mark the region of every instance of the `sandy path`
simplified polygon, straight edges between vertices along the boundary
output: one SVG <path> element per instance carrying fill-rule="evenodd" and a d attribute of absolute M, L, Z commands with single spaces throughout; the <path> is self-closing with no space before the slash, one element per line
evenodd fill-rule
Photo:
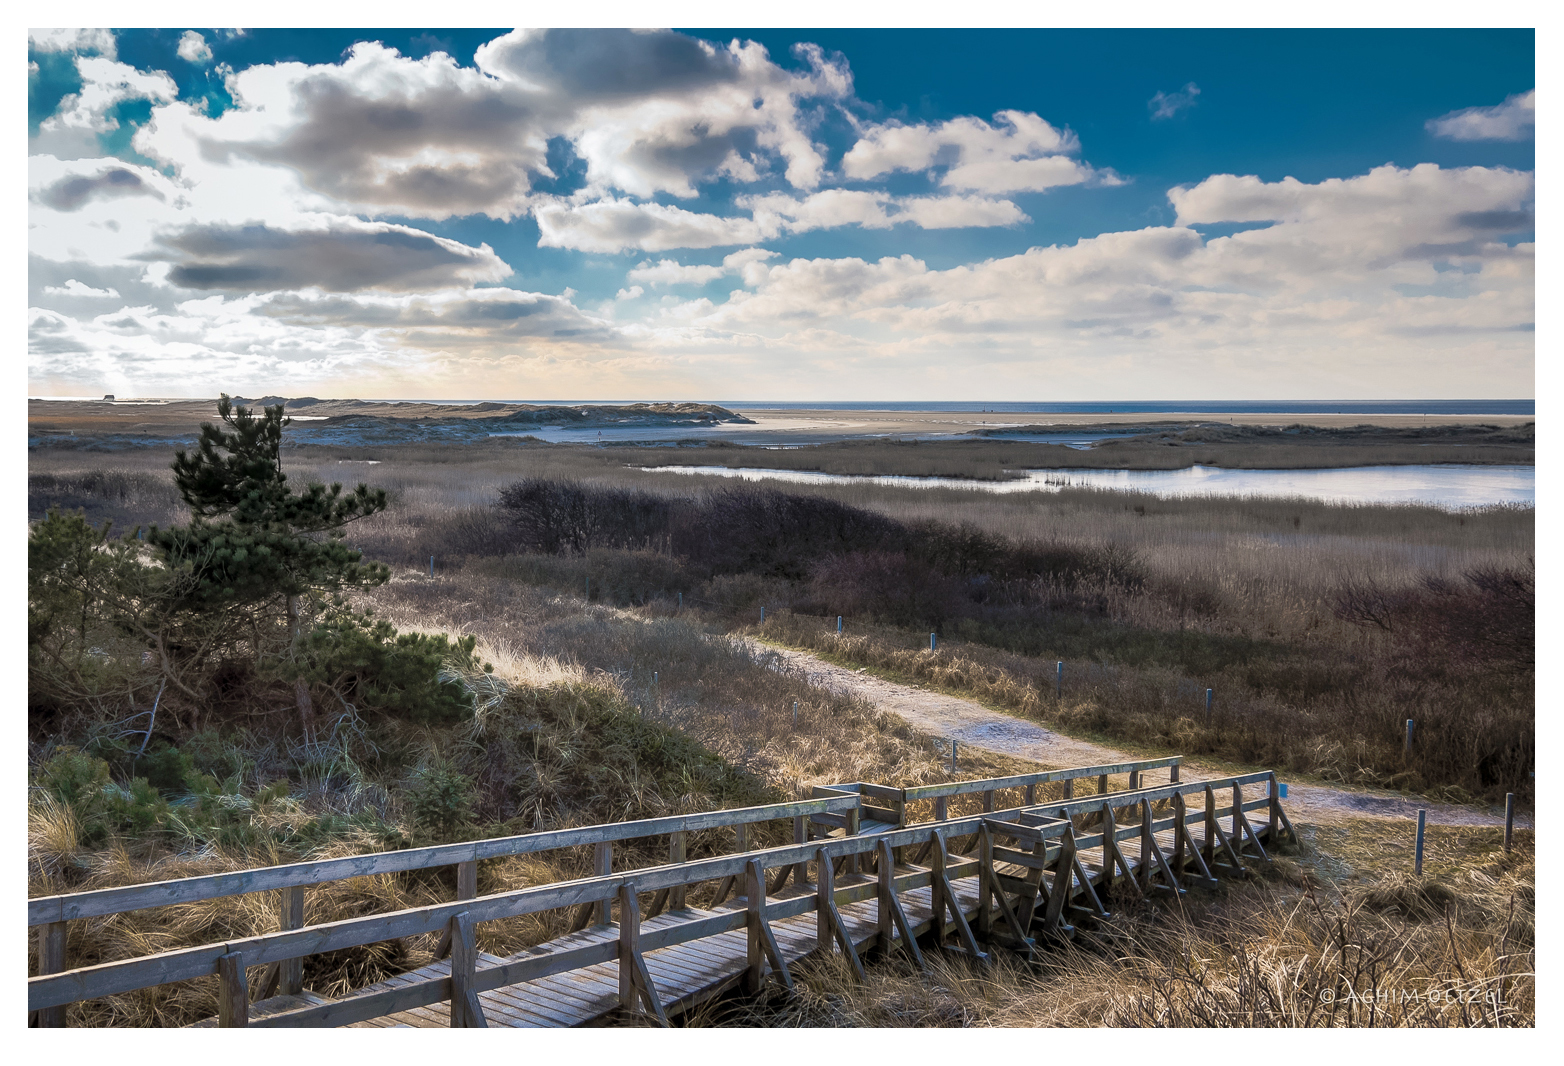
<path fill-rule="evenodd" d="M 815 686 L 863 697 L 884 710 L 898 714 L 920 731 L 994 752 L 1026 758 L 1053 768 L 1131 761 L 1138 756 L 1053 732 L 1038 724 L 992 711 L 973 701 L 890 682 L 863 672 L 834 665 L 808 653 L 764 645 L 765 650 L 777 653 L 788 666 L 802 671 Z M 1503 825 L 1502 812 L 1408 798 L 1380 790 L 1339 788 L 1289 782 L 1287 808 L 1292 819 L 1318 823 L 1351 817 L 1415 820 L 1418 808 L 1427 808 L 1429 824 L 1453 826 Z M 1228 771 L 1187 759 L 1182 764 L 1185 781 L 1227 776 Z M 1531 819 L 1517 814 L 1516 825 L 1530 829 Z"/>

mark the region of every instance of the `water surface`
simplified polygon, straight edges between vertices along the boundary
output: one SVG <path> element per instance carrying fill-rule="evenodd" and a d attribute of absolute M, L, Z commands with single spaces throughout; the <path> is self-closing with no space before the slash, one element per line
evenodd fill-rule
<path fill-rule="evenodd" d="M 641 468 L 651 471 L 816 484 L 870 483 L 912 488 L 956 488 L 998 493 L 1055 492 L 1069 486 L 1143 492 L 1161 496 L 1219 496 L 1298 497 L 1345 503 L 1425 503 L 1451 509 L 1503 504 L 1535 505 L 1535 466 L 1442 464 L 1294 470 L 1246 470 L 1201 466 L 1168 471 L 1052 469 L 1027 471 L 1025 479 L 991 481 L 951 478 L 892 476 L 857 477 L 808 471 L 768 470 L 714 466 L 673 466 Z"/>

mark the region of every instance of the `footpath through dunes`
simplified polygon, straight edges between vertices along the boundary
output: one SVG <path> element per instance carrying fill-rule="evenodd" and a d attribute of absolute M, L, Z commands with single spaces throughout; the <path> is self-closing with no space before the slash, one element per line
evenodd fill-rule
<path fill-rule="evenodd" d="M 751 640 L 754 647 L 777 654 L 785 665 L 801 672 L 813 686 L 864 698 L 883 710 L 899 715 L 915 728 L 936 737 L 956 740 L 958 744 L 1031 760 L 1048 767 L 1117 763 L 1140 757 L 1115 748 L 1074 738 L 1048 729 L 1042 725 L 990 709 L 973 700 L 888 681 L 861 670 L 836 665 L 807 652 Z M 1503 826 L 1503 814 L 1472 807 L 1438 803 L 1377 789 L 1340 787 L 1289 782 L 1288 806 L 1303 822 L 1326 823 L 1345 818 L 1416 819 L 1418 810 L 1426 810 L 1428 824 L 1450 826 Z M 1232 771 L 1185 756 L 1182 764 L 1190 779 L 1223 777 Z M 1516 813 L 1515 825 L 1531 829 L 1532 819 Z"/>

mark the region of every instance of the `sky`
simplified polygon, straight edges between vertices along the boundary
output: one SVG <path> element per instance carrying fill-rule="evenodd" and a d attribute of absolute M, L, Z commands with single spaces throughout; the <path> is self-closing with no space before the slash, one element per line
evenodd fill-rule
<path fill-rule="evenodd" d="M 311 395 L 324 397 L 547 400 L 969 400 L 1521 398 L 1534 396 L 1534 33 L 1530 30 L 230 30 L 32 30 L 29 39 L 29 394 L 39 396 Z"/>

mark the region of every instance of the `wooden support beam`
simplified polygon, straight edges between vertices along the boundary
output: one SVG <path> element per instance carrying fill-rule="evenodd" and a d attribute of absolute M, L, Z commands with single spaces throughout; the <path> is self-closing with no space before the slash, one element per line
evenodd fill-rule
<path fill-rule="evenodd" d="M 953 920 L 962 946 L 975 960 L 988 961 L 987 954 L 979 950 L 975 937 L 962 911 L 959 900 L 948 879 L 947 872 L 949 856 L 943 832 L 936 829 L 932 839 L 934 867 L 932 871 L 935 902 L 934 908 L 939 935 L 936 942 L 943 947 L 943 915 L 939 912 L 942 906 L 946 908 Z"/>
<path fill-rule="evenodd" d="M 765 912 L 766 902 L 766 886 L 764 870 L 758 860 L 751 860 L 746 866 L 745 886 L 747 907 L 748 961 L 745 986 L 752 995 L 760 990 L 764 974 L 764 963 L 768 958 L 772 968 L 787 989 L 792 989 L 793 984 L 786 960 L 776 940 Z"/>
<path fill-rule="evenodd" d="M 808 819 L 802 816 L 794 817 L 794 844 L 803 845 L 808 843 Z M 807 861 L 801 861 L 792 867 L 794 885 L 800 889 L 805 889 L 809 885 Z"/>
<path fill-rule="evenodd" d="M 248 1027 L 248 994 L 247 977 L 242 954 L 237 952 L 229 952 L 217 958 L 217 971 L 219 979 L 219 1007 L 218 1026 L 223 1027 Z"/>
<path fill-rule="evenodd" d="M 992 837 L 985 824 L 978 829 L 979 863 L 979 904 L 977 912 L 978 933 L 986 939 L 992 935 L 992 897 L 996 888 L 993 867 L 993 852 Z"/>
<path fill-rule="evenodd" d="M 1148 890 L 1152 887 L 1151 874 L 1155 871 L 1160 871 L 1167 882 L 1167 887 L 1176 895 L 1182 895 L 1184 890 L 1170 868 L 1152 830 L 1153 819 L 1150 800 L 1142 799 L 1141 803 L 1143 819 L 1141 865 L 1147 872 L 1145 884 Z M 1151 859 L 1155 860 L 1155 869 L 1151 865 Z"/>
<path fill-rule="evenodd" d="M 280 927 L 283 931 L 304 928 L 304 886 L 295 886 L 281 890 Z M 295 995 L 303 992 L 303 957 L 284 961 L 279 964 L 278 993 L 285 995 Z"/>
<path fill-rule="evenodd" d="M 619 994 L 621 1007 L 632 1012 L 651 1014 L 663 1028 L 667 1028 L 669 1023 L 640 948 L 640 919 L 637 896 L 633 884 L 625 884 L 619 889 L 620 916 L 619 957 Z"/>
<path fill-rule="evenodd" d="M 670 864 L 680 864 L 685 861 L 687 833 L 683 831 L 676 831 L 670 834 L 669 859 Z M 670 888 L 669 906 L 671 910 L 677 911 L 686 909 L 687 886 L 680 885 Z"/>
<path fill-rule="evenodd" d="M 1123 877 L 1124 882 L 1131 886 L 1138 898 L 1145 896 L 1137 880 L 1137 871 L 1128 861 L 1117 841 L 1117 823 L 1112 811 L 1111 803 L 1105 802 L 1102 808 L 1104 822 L 1103 827 L 1104 883 L 1105 889 L 1111 887 L 1114 875 L 1113 870 L 1116 863 Z"/>
<path fill-rule="evenodd" d="M 886 910 L 902 935 L 902 943 L 920 969 L 927 971 L 927 964 L 918 945 L 909 920 L 896 893 L 894 878 L 894 859 L 891 844 L 883 837 L 879 842 L 879 902 L 883 943 L 887 955 L 892 947 L 891 939 L 886 933 Z"/>
<path fill-rule="evenodd" d="M 613 842 L 603 841 L 594 845 L 594 874 L 598 876 L 606 876 L 612 873 Z M 596 925 L 611 925 L 611 900 L 605 899 L 597 904 Z"/>
<path fill-rule="evenodd" d="M 476 898 L 476 879 L 477 865 L 475 860 L 456 864 L 457 879 L 456 898 L 459 902 Z M 452 946 L 449 926 L 443 933 L 434 953 L 436 959 L 446 958 Z"/>
<path fill-rule="evenodd" d="M 1109 774 L 1101 774 L 1098 778 L 1098 795 L 1105 795 L 1109 790 Z"/>
<path fill-rule="evenodd" d="M 475 928 L 468 912 L 463 912 L 452 917 L 449 926 L 451 935 L 450 974 L 450 1028 L 484 1028 L 488 1026 L 474 987 L 478 953 L 475 940 Z"/>
<path fill-rule="evenodd" d="M 835 881 L 832 861 L 825 848 L 817 850 L 817 938 L 818 950 L 823 954 L 829 954 L 831 938 L 836 938 L 855 975 L 861 983 L 867 980 L 865 971 L 835 903 Z"/>
<path fill-rule="evenodd" d="M 42 975 L 58 973 L 65 971 L 67 935 L 67 922 L 59 921 L 38 926 L 39 954 L 38 974 Z M 65 1027 L 67 1007 L 58 1006 L 35 1011 L 37 1027 Z"/>

